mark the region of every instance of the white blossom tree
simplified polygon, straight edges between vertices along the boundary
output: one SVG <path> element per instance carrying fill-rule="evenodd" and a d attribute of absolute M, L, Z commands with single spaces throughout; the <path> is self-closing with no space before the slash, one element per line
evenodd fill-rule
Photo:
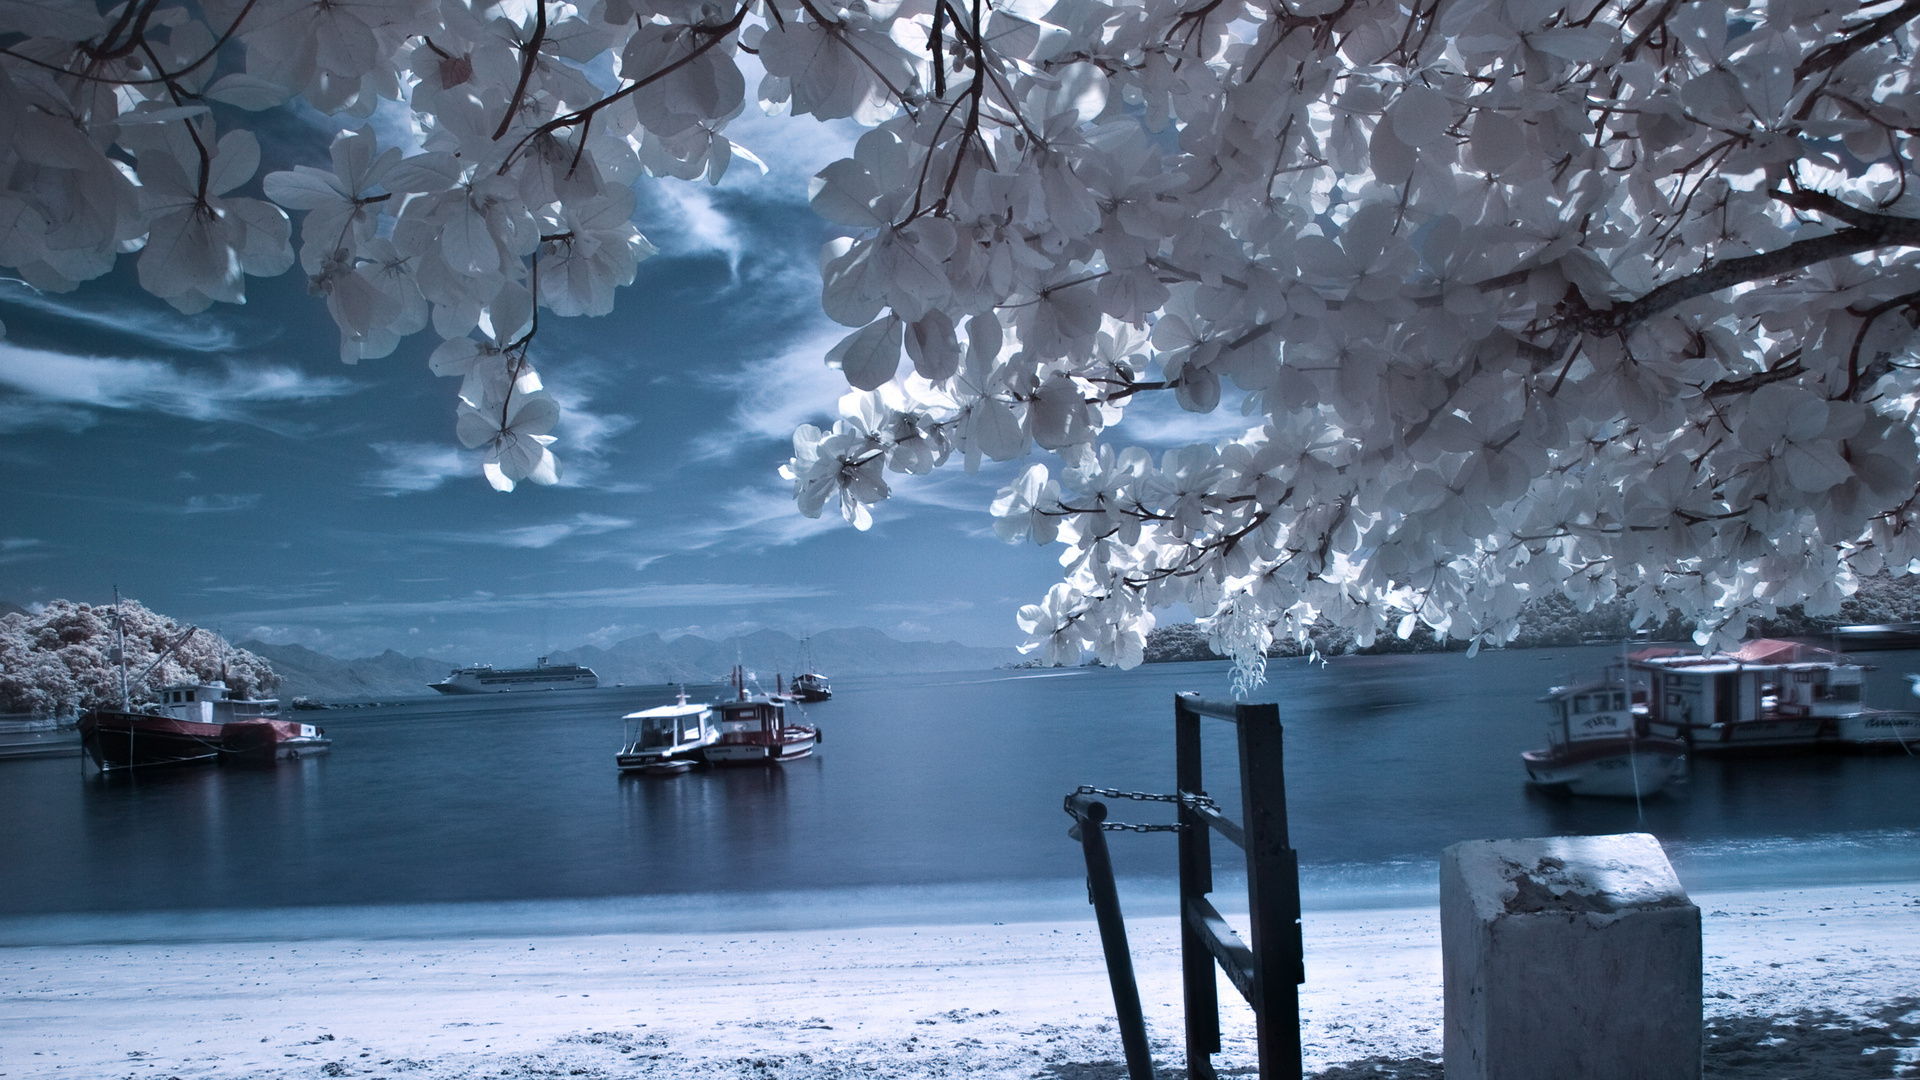
<path fill-rule="evenodd" d="M 494 486 L 558 478 L 549 432 L 557 412 L 528 359 L 540 315 L 604 314 L 651 249 L 630 221 L 641 176 L 718 181 L 737 153 L 723 132 L 748 101 L 740 53 L 757 55 L 759 108 L 869 126 L 854 152 L 812 180 L 813 208 L 851 233 L 822 252 L 823 306 L 851 331 L 826 357 L 853 386 L 831 431 L 802 427 L 786 470 L 804 514 L 832 503 L 861 527 L 895 475 L 1035 457 L 992 505 L 1000 535 L 1063 545 L 1064 580 L 1019 619 L 1046 654 L 1136 662 L 1155 610 L 1181 601 L 1210 620 L 1217 646 L 1245 658 L 1324 619 L 1356 630 L 1504 642 L 1527 598 L 1558 591 L 1583 604 L 1626 592 L 1646 619 L 1680 609 L 1714 645 L 1784 604 L 1831 610 L 1861 574 L 1914 566 L 1920 193 L 1912 193 L 1917 0 L 609 0 L 468 5 L 457 0 L 0 1 L 0 261 L 42 289 L 71 289 L 136 251 L 142 284 L 185 312 L 241 298 L 245 276 L 281 273 L 295 260 L 286 210 L 301 211 L 298 262 L 340 326 L 342 360 L 376 357 L 431 326 L 436 373 L 460 376 L 457 436 L 487 453 Z M 273 172 L 246 198 L 260 155 L 243 115 L 298 99 L 327 115 L 367 118 L 382 99 L 410 106 L 421 151 L 382 146 L 369 126 L 335 140 L 331 168 Z M 1132 398 L 1151 392 L 1197 412 L 1237 406 L 1245 434 L 1153 455 L 1105 438 Z"/>

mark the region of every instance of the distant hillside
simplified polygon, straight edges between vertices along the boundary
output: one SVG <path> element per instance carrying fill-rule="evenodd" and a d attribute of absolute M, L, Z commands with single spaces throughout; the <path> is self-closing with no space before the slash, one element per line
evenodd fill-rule
<path fill-rule="evenodd" d="M 31 615 L 27 609 L 8 601 L 0 600 L 0 619 L 12 614 Z"/>
<path fill-rule="evenodd" d="M 770 686 L 776 673 L 789 676 L 796 672 L 801 650 L 799 639 L 778 631 L 764 630 L 716 641 L 689 635 L 668 642 L 655 633 L 629 638 L 604 649 L 589 646 L 552 653 L 551 663 L 578 663 L 593 668 L 604 683 L 710 682 L 725 679 L 734 664 L 740 663 Z M 815 668 L 829 677 L 993 668 L 1020 659 L 1013 648 L 978 648 L 953 643 L 902 642 L 869 627 L 822 631 L 811 636 L 810 646 Z"/>
<path fill-rule="evenodd" d="M 616 684 L 710 683 L 724 681 L 735 663 L 744 664 L 770 690 L 776 673 L 791 677 L 801 654 L 799 639 L 774 630 L 715 641 L 689 635 L 668 642 L 655 633 L 628 639 L 604 649 L 589 646 L 552 652 L 551 664 L 579 663 L 594 669 L 604 687 Z M 300 646 L 247 641 L 242 646 L 268 660 L 282 679 L 281 696 L 327 701 L 431 697 L 427 684 L 444 679 L 453 665 L 441 660 L 411 657 L 390 650 L 378 656 L 343 660 Z M 901 642 L 869 627 L 822 632 L 812 637 L 811 649 L 816 669 L 829 677 L 993 668 L 1020 658 L 1015 650 L 968 647 L 954 643 Z M 496 668 L 531 664 L 531 657 L 495 657 Z"/>
<path fill-rule="evenodd" d="M 1836 626 L 1920 621 L 1920 576 L 1879 575 L 1861 580 L 1856 595 L 1842 602 L 1838 615 L 1809 617 L 1798 604 L 1781 610 L 1775 619 L 1757 621 L 1749 626 L 1748 637 L 1820 637 Z M 1624 599 L 1598 604 L 1584 614 L 1562 595 L 1555 594 L 1527 604 L 1520 614 L 1520 633 L 1506 648 L 1562 647 L 1598 642 L 1618 642 L 1631 634 L 1632 607 Z M 1146 663 L 1218 659 L 1209 646 L 1207 633 L 1191 623 L 1156 627 L 1149 635 L 1144 650 Z M 1454 641 L 1439 643 L 1423 628 L 1408 641 L 1385 635 L 1366 649 L 1354 649 L 1351 632 L 1329 627 L 1315 634 L 1322 654 L 1443 651 L 1465 649 L 1465 643 Z M 1677 617 L 1671 616 L 1648 636 L 1659 641 L 1688 641 L 1693 628 Z M 1269 654 L 1276 656 L 1295 655 L 1299 650 L 1289 641 L 1276 644 Z"/>
<path fill-rule="evenodd" d="M 385 700 L 433 696 L 427 684 L 445 678 L 452 665 L 442 660 L 409 657 L 390 649 L 379 656 L 342 660 L 299 645 L 275 645 L 249 640 L 242 647 L 266 659 L 281 678 L 280 694 L 285 698 L 301 697 L 324 701 L 360 699 Z"/>

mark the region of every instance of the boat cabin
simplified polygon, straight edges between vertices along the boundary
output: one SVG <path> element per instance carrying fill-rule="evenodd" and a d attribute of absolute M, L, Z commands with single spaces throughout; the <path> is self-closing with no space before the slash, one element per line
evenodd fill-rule
<path fill-rule="evenodd" d="M 755 736 L 776 736 L 785 725 L 784 705 L 779 702 L 763 699 L 741 701 L 723 702 L 713 706 L 718 712 L 718 727 L 722 738 L 731 741 L 754 741 Z"/>
<path fill-rule="evenodd" d="M 1553 688 L 1541 701 L 1548 705 L 1551 717 L 1548 728 L 1549 743 L 1554 746 L 1599 739 L 1629 737 L 1635 733 L 1635 723 L 1630 694 L 1626 686 L 1618 683 L 1593 683 L 1583 685 Z"/>
<path fill-rule="evenodd" d="M 1850 662 L 1840 654 L 1793 642 L 1762 639 L 1744 644 L 1739 650 L 1705 657 L 1668 650 L 1650 650 L 1632 657 L 1632 666 L 1650 677 L 1649 716 L 1656 723 L 1678 729 L 1734 724 L 1770 718 L 1803 718 L 1845 716 L 1861 713 L 1865 667 Z"/>
<path fill-rule="evenodd" d="M 712 711 L 704 706 L 680 704 L 659 707 L 630 714 L 624 718 L 628 724 L 627 752 L 662 754 L 686 747 L 705 746 L 715 732 Z"/>
<path fill-rule="evenodd" d="M 168 684 L 159 691 L 158 704 L 165 714 L 181 720 L 212 724 L 279 716 L 278 700 L 249 700 L 232 698 L 228 687 L 222 681 Z"/>

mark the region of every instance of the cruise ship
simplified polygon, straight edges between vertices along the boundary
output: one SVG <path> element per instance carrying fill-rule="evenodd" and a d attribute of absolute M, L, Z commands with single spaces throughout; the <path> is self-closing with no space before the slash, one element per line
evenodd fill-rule
<path fill-rule="evenodd" d="M 445 680 L 428 685 L 443 694 L 473 694 L 572 689 L 593 689 L 598 687 L 597 675 L 591 669 L 576 665 L 549 665 L 547 657 L 539 657 L 535 667 L 524 669 L 495 669 L 490 665 L 453 669 Z"/>

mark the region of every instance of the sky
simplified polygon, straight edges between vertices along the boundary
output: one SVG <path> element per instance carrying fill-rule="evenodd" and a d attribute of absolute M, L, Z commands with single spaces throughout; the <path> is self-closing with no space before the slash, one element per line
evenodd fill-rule
<path fill-rule="evenodd" d="M 0 599 L 32 608 L 55 598 L 108 603 L 115 588 L 160 612 L 241 639 L 298 644 L 343 657 L 383 652 L 505 664 L 584 644 L 603 646 L 649 632 L 717 638 L 768 627 L 797 635 L 832 627 L 873 626 L 901 639 L 1018 645 L 1017 609 L 1058 581 L 1060 549 L 997 540 L 986 506 L 1027 461 L 987 464 L 970 476 L 957 461 L 927 477 L 888 476 L 895 496 L 876 509 L 873 529 L 857 533 L 830 509 L 817 521 L 800 516 L 778 471 L 799 423 L 829 424 L 847 384 L 822 358 L 844 332 L 820 312 L 817 249 L 836 233 L 805 204 L 808 177 L 851 150 L 860 128 L 763 117 L 753 106 L 727 132 L 768 164 L 766 176 L 739 159 L 722 184 L 642 179 L 635 222 L 658 250 L 604 318 L 544 319 L 531 356 L 563 410 L 555 447 L 566 469 L 561 485 L 494 492 L 454 436 L 455 379 L 435 378 L 425 360 L 438 339 L 428 329 L 385 358 L 341 365 L 334 324 L 299 272 L 247 282 L 247 301 L 186 317 L 137 288 L 132 258 L 71 294 L 43 294 L 14 279 L 0 283 Z M 333 122 L 287 110 L 250 118 L 266 152 L 261 174 L 298 163 L 324 165 Z M 1166 401 L 1135 404 L 1119 437 L 1159 448 L 1226 433 L 1238 416 L 1188 416 Z M 397 111 L 375 117 L 384 135 L 405 131 Z"/>

